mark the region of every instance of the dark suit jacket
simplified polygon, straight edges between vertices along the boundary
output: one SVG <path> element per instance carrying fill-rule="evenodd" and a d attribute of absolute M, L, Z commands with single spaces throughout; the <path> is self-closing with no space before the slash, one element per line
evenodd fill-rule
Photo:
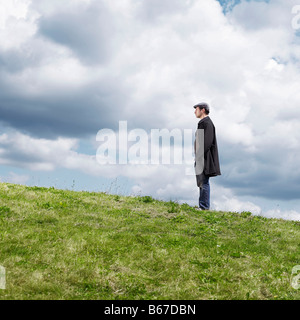
<path fill-rule="evenodd" d="M 221 175 L 219 159 L 217 142 L 215 128 L 213 123 L 209 116 L 208 116 L 198 122 L 198 129 L 204 129 L 204 174 L 210 177 Z"/>

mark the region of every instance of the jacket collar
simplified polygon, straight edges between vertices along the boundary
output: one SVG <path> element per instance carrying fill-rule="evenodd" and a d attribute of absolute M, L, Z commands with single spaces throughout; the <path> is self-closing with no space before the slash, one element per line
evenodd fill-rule
<path fill-rule="evenodd" d="M 209 119 L 209 116 L 206 116 L 206 117 L 200 120 L 199 123 L 206 121 Z"/>

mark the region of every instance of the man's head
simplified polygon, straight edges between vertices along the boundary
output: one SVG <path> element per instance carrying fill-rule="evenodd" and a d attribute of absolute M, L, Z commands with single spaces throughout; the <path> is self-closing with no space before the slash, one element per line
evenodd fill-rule
<path fill-rule="evenodd" d="M 209 106 L 207 103 L 203 102 L 201 102 L 194 106 L 195 112 L 196 117 L 198 118 L 202 118 L 208 115 L 210 111 Z"/>

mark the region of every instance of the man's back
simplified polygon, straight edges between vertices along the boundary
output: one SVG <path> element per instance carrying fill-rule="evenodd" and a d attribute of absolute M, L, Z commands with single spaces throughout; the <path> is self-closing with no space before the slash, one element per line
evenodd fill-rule
<path fill-rule="evenodd" d="M 221 175 L 220 168 L 218 152 L 217 140 L 216 137 L 215 127 L 212 121 L 209 116 L 207 116 L 199 121 L 198 125 L 198 129 L 203 129 L 204 131 L 204 171 L 205 175 L 209 176 L 209 177 Z"/>

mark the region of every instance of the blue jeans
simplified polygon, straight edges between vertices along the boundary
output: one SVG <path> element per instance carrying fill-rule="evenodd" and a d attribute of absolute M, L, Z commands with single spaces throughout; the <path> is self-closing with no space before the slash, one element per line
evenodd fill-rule
<path fill-rule="evenodd" d="M 210 206 L 210 190 L 209 177 L 207 176 L 205 176 L 203 182 L 202 188 L 198 188 L 200 189 L 199 204 L 199 208 L 205 210 L 209 210 Z"/>

